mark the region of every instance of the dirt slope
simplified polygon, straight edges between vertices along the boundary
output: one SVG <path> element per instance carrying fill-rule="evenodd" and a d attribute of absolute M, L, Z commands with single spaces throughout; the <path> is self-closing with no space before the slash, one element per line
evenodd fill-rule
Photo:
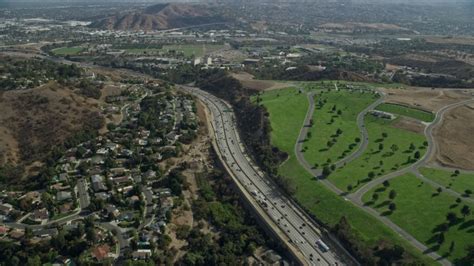
<path fill-rule="evenodd" d="M 50 150 L 52 146 L 60 143 L 81 129 L 90 128 L 97 129 L 103 127 L 103 118 L 100 114 L 97 101 L 77 95 L 71 90 L 53 82 L 37 88 L 19 91 L 7 91 L 0 95 L 0 163 L 8 162 L 13 163 L 28 163 L 42 158 Z"/>
<path fill-rule="evenodd" d="M 454 109 L 445 114 L 443 122 L 440 127 L 435 130 L 434 134 L 435 140 L 438 144 L 438 148 L 435 160 L 440 164 L 446 166 L 468 170 L 474 170 L 474 105 L 466 105 Z"/>

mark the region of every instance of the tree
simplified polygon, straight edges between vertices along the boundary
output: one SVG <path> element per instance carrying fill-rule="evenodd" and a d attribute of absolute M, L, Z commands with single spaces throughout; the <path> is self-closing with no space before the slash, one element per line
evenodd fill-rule
<path fill-rule="evenodd" d="M 307 133 L 307 137 L 309 140 L 312 136 L 312 133 L 310 132 Z"/>
<path fill-rule="evenodd" d="M 445 240 L 444 233 L 440 233 L 438 236 L 438 237 L 437 241 L 439 245 L 443 244 Z"/>
<path fill-rule="evenodd" d="M 378 147 L 378 148 L 380 151 L 384 149 L 384 147 L 383 143 L 380 143 Z"/>
<path fill-rule="evenodd" d="M 330 175 L 331 173 L 331 171 L 329 167 L 328 166 L 324 166 L 323 168 L 322 175 L 326 177 Z"/>
<path fill-rule="evenodd" d="M 396 196 L 397 194 L 395 190 L 392 189 L 389 193 L 389 197 L 392 201 Z"/>
<path fill-rule="evenodd" d="M 358 143 L 362 140 L 358 137 L 356 137 L 355 140 L 356 143 Z"/>
<path fill-rule="evenodd" d="M 385 132 L 383 132 L 382 135 L 383 138 L 387 138 L 388 136 L 389 135 Z"/>
<path fill-rule="evenodd" d="M 413 151 L 414 150 L 416 149 L 416 146 L 412 143 L 410 143 L 409 150 Z"/>
<path fill-rule="evenodd" d="M 371 179 L 373 179 L 375 177 L 375 173 L 372 171 L 368 173 L 368 177 Z"/>
<path fill-rule="evenodd" d="M 392 213 L 393 212 L 396 210 L 396 204 L 392 202 L 392 203 L 389 204 L 389 209 Z"/>
<path fill-rule="evenodd" d="M 339 127 L 336 132 L 337 135 L 341 135 L 343 132 Z"/>
<path fill-rule="evenodd" d="M 389 187 L 390 185 L 389 181 L 387 180 L 386 179 L 383 183 L 384 188 L 385 187 Z"/>
<path fill-rule="evenodd" d="M 472 263 L 474 263 L 474 245 L 472 244 L 470 245 L 466 248 L 467 254 L 464 258 L 467 262 Z"/>
<path fill-rule="evenodd" d="M 392 145 L 391 145 L 390 149 L 391 149 L 394 154 L 397 150 L 398 151 L 399 148 L 398 145 L 394 144 Z"/>
<path fill-rule="evenodd" d="M 446 216 L 446 218 L 451 226 L 453 224 L 457 221 L 457 215 L 453 212 L 449 212 Z"/>
<path fill-rule="evenodd" d="M 460 172 L 459 170 L 455 170 L 454 173 L 455 176 L 457 176 L 461 173 Z"/>
<path fill-rule="evenodd" d="M 468 205 L 464 205 L 461 210 L 461 215 L 462 213 L 463 217 L 469 216 L 471 214 L 471 210 L 469 206 Z"/>
<path fill-rule="evenodd" d="M 352 191 L 353 187 L 352 185 L 348 185 L 347 188 L 348 191 Z"/>
<path fill-rule="evenodd" d="M 414 155 L 414 158 L 418 160 L 421 156 L 421 155 L 419 151 L 416 151 Z"/>
<path fill-rule="evenodd" d="M 373 201 L 377 201 L 379 197 L 380 196 L 376 193 L 373 193 L 372 198 Z"/>

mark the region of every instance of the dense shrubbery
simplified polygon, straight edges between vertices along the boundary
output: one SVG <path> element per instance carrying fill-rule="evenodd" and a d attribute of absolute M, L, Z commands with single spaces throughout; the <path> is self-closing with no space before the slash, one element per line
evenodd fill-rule
<path fill-rule="evenodd" d="M 60 64 L 45 60 L 34 59 L 22 60 L 13 59 L 6 57 L 8 58 L 1 58 L 0 63 L 0 77 L 5 76 L 0 79 L 0 90 L 11 90 L 21 88 L 32 88 L 41 85 L 41 84 L 50 80 L 55 80 L 62 83 L 72 78 L 78 78 L 82 76 L 83 72 L 80 68 L 73 64 L 71 65 Z"/>

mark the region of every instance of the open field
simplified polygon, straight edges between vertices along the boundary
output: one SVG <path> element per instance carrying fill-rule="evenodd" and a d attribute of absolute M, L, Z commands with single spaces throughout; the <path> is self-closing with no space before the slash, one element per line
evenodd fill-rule
<path fill-rule="evenodd" d="M 392 126 L 393 121 L 378 118 L 368 115 L 365 120 L 369 138 L 369 143 L 365 152 L 359 157 L 344 167 L 335 170 L 328 178 L 332 182 L 341 189 L 351 191 L 372 179 L 402 168 L 414 162 L 416 151 L 419 151 L 419 158 L 422 157 L 426 149 L 423 145 L 425 138 L 423 135 L 397 128 Z M 409 150 L 412 143 L 414 145 L 413 149 Z M 385 132 L 387 137 L 382 137 Z"/>
<path fill-rule="evenodd" d="M 294 146 L 308 107 L 306 95 L 298 93 L 297 89 L 289 89 L 287 90 L 271 91 L 267 92 L 260 96 L 270 115 L 270 119 L 273 130 L 271 135 L 273 145 L 290 154 L 290 158 L 280 167 L 279 173 L 284 176 L 289 177 L 297 188 L 295 197 L 300 203 L 305 208 L 319 220 L 330 227 L 332 227 L 338 223 L 341 217 L 345 216 L 349 222 L 358 238 L 367 246 L 377 246 L 382 241 L 386 240 L 404 247 L 411 255 L 416 257 L 427 265 L 434 264 L 390 229 L 365 212 L 356 208 L 350 203 L 327 189 L 320 183 L 315 180 L 298 162 L 294 154 Z M 369 228 L 367 224 L 371 225 Z"/>
<path fill-rule="evenodd" d="M 82 47 L 60 47 L 62 48 L 53 49 L 52 52 L 56 55 L 62 56 L 71 55 L 76 55 L 80 53 L 86 49 Z"/>
<path fill-rule="evenodd" d="M 433 90 L 426 88 L 417 88 L 411 87 L 404 89 L 391 89 L 386 86 L 385 85 L 383 90 L 386 94 L 386 102 L 404 105 L 412 107 L 434 113 L 443 107 L 447 105 L 461 101 L 473 97 L 468 93 L 463 92 L 465 91 L 453 90 L 438 90 L 440 89 Z"/>
<path fill-rule="evenodd" d="M 407 174 L 396 178 L 390 181 L 390 185 L 386 188 L 382 186 L 375 188 L 364 195 L 364 201 L 379 211 L 382 215 L 386 215 L 394 222 L 406 230 L 416 238 L 435 250 L 440 254 L 445 256 L 456 264 L 461 265 L 465 265 L 459 260 L 467 254 L 465 248 L 472 243 L 474 236 L 474 220 L 470 214 L 464 218 L 460 211 L 464 205 L 474 208 L 473 204 L 463 203 L 456 203 L 456 198 L 446 193 L 436 191 L 436 188 L 424 183 L 413 175 Z M 456 213 L 457 218 L 449 225 L 448 225 L 446 216 L 450 212 Z M 395 191 L 396 195 L 393 200 L 388 199 L 391 190 Z M 392 212 L 388 207 L 392 201 L 397 208 Z M 375 202 L 372 202 L 372 196 L 377 190 L 378 198 Z M 454 243 L 453 251 L 449 252 L 450 246 L 453 241 Z M 440 240 L 439 234 L 444 235 L 444 241 Z M 443 228 L 445 222 L 447 226 Z"/>
<path fill-rule="evenodd" d="M 260 80 L 254 79 L 254 76 L 250 74 L 243 72 L 239 72 L 241 73 L 233 73 L 232 75 L 233 77 L 241 82 L 243 86 L 249 89 L 258 90 L 260 91 L 265 90 L 270 90 L 288 88 L 289 84 L 284 82 L 265 80 Z"/>
<path fill-rule="evenodd" d="M 442 124 L 434 130 L 434 138 L 438 146 L 435 159 L 437 163 L 446 166 L 468 170 L 474 170 L 474 108 L 474 104 L 461 106 L 446 112 Z"/>
<path fill-rule="evenodd" d="M 390 113 L 403 116 L 409 117 L 420 120 L 426 122 L 430 122 L 434 120 L 435 116 L 433 113 L 414 108 L 409 107 L 397 104 L 385 103 L 380 105 L 375 109 Z"/>
<path fill-rule="evenodd" d="M 439 169 L 429 168 L 421 168 L 420 171 L 425 177 L 431 179 L 439 184 L 444 187 L 447 187 L 463 195 L 467 189 L 474 191 L 474 174 L 462 173 L 458 175 L 455 174 L 454 171 L 447 171 Z"/>
<path fill-rule="evenodd" d="M 375 100 L 375 95 L 371 93 L 365 93 L 345 91 L 334 91 L 328 92 L 320 91 L 315 97 L 316 108 L 313 117 L 313 125 L 309 131 L 311 136 L 303 146 L 308 148 L 305 152 L 305 158 L 311 164 L 317 163 L 319 167 L 329 160 L 335 162 L 350 154 L 357 148 L 358 144 L 352 145 L 350 149 L 348 146 L 354 143 L 356 138 L 361 138 L 356 121 L 358 114 Z M 339 129 L 341 134 L 336 134 Z"/>

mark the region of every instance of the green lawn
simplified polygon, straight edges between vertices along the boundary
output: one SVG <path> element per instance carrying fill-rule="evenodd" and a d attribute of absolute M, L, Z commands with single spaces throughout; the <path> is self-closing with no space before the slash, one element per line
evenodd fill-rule
<path fill-rule="evenodd" d="M 361 241 L 367 245 L 372 246 L 377 246 L 379 241 L 386 240 L 392 243 L 401 245 L 413 256 L 414 256 L 427 265 L 435 264 L 405 241 L 393 231 L 362 210 L 356 208 L 350 202 L 346 201 L 341 197 L 331 192 L 303 169 L 294 156 L 294 146 L 306 113 L 308 105 L 307 97 L 304 93 L 299 94 L 296 89 L 285 89 L 274 91 L 266 92 L 260 96 L 270 115 L 270 119 L 272 127 L 272 143 L 284 151 L 290 153 L 290 158 L 279 168 L 279 173 L 290 178 L 297 188 L 295 196 L 302 206 L 308 210 L 321 221 L 330 227 L 335 225 L 340 219 L 343 216 L 347 217 L 350 224 Z M 256 101 L 256 97 L 252 100 Z"/>
<path fill-rule="evenodd" d="M 425 138 L 423 135 L 396 128 L 391 125 L 394 121 L 376 118 L 371 115 L 366 115 L 365 123 L 369 136 L 369 144 L 365 152 L 359 157 L 345 166 L 337 169 L 329 175 L 328 179 L 341 189 L 346 191 L 355 190 L 372 179 L 389 173 L 407 166 L 414 162 L 415 152 L 418 150 L 421 158 L 427 149 L 423 145 Z M 415 149 L 410 151 L 409 148 L 413 142 Z M 383 135 L 384 133 L 388 134 L 384 139 Z M 381 144 L 383 149 L 379 150 Z M 407 158 L 411 158 L 410 163 Z"/>
<path fill-rule="evenodd" d="M 435 249 L 441 255 L 447 255 L 450 260 L 455 262 L 466 255 L 465 248 L 470 244 L 474 244 L 474 219 L 472 214 L 464 218 L 461 214 L 460 210 L 464 205 L 468 205 L 472 209 L 474 209 L 474 205 L 463 202 L 459 204 L 456 202 L 456 198 L 444 192 L 438 193 L 435 188 L 428 184 L 424 183 L 411 174 L 407 174 L 391 180 L 389 187 L 385 188 L 381 185 L 364 195 L 364 202 L 368 203 L 383 215 L 387 215 L 390 219 L 429 247 Z M 437 239 L 440 233 L 440 225 L 447 221 L 446 217 L 448 212 L 454 212 L 458 218 L 447 230 L 444 234 L 445 239 L 440 246 Z M 390 202 L 395 203 L 396 209 L 393 213 L 387 208 Z M 395 198 L 391 201 L 388 196 L 391 189 L 396 192 Z M 372 195 L 377 191 L 378 199 L 372 203 Z M 450 243 L 454 241 L 454 247 L 453 252 L 449 254 Z"/>
<path fill-rule="evenodd" d="M 435 116 L 433 113 L 414 108 L 412 108 L 396 104 L 386 103 L 379 105 L 376 109 L 382 111 L 400 115 L 413 118 L 419 120 L 426 122 L 430 122 L 434 120 Z"/>
<path fill-rule="evenodd" d="M 311 136 L 304 144 L 306 160 L 313 166 L 316 162 L 319 168 L 326 164 L 328 159 L 335 162 L 345 157 L 355 151 L 359 144 L 354 142 L 356 138 L 361 138 L 356 121 L 358 114 L 376 99 L 375 95 L 371 93 L 365 93 L 345 91 L 334 91 L 328 92 L 320 91 L 315 97 L 315 111 L 313 115 L 313 125 L 309 131 Z M 338 128 L 343 133 L 337 134 Z M 335 111 L 331 110 L 335 107 Z"/>
<path fill-rule="evenodd" d="M 64 56 L 69 55 L 76 55 L 84 51 L 86 49 L 82 47 L 60 47 L 62 48 L 57 48 L 52 50 L 52 52 L 56 55 Z"/>
<path fill-rule="evenodd" d="M 263 94 L 260 97 L 264 105 L 271 114 L 272 119 L 270 119 L 272 131 L 271 134 L 272 144 L 283 150 L 288 151 L 292 153 L 301 128 L 303 125 L 304 120 L 309 104 L 307 97 L 305 93 L 300 93 L 296 88 L 291 88 L 289 89 L 270 91 Z"/>
<path fill-rule="evenodd" d="M 474 192 L 474 174 L 461 173 L 458 175 L 455 174 L 454 171 L 447 171 L 438 169 L 428 168 L 421 168 L 420 171 L 425 177 L 431 179 L 441 185 L 441 186 L 449 188 L 459 193 L 464 194 L 466 190 L 470 190 Z"/>

